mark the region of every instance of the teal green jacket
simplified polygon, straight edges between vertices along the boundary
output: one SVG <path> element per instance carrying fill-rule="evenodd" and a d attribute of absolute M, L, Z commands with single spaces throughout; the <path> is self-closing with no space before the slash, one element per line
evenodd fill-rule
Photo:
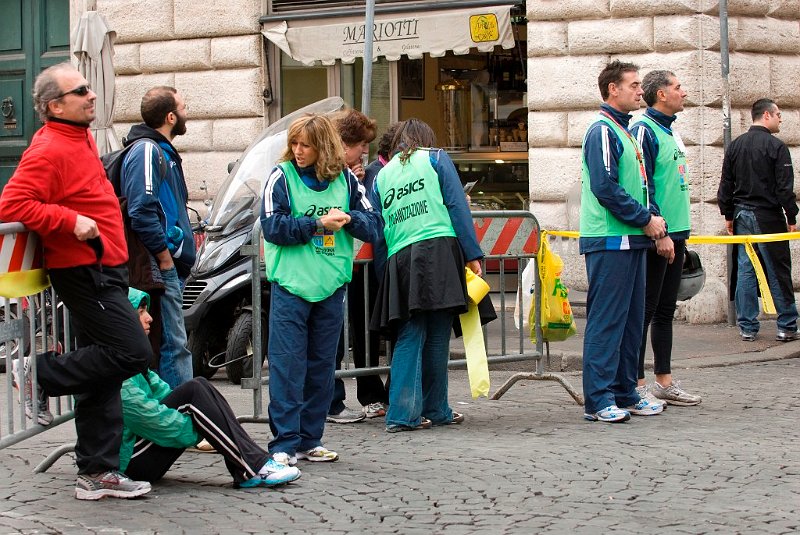
<path fill-rule="evenodd" d="M 195 445 L 202 439 L 194 427 L 191 417 L 165 405 L 160 402 L 171 392 L 171 388 L 152 371 L 148 369 L 148 375 L 138 374 L 124 381 L 121 390 L 124 426 L 122 444 L 120 452 L 120 470 L 124 472 L 132 457 L 135 443 L 141 438 L 161 446 L 175 448 L 187 448 Z"/>

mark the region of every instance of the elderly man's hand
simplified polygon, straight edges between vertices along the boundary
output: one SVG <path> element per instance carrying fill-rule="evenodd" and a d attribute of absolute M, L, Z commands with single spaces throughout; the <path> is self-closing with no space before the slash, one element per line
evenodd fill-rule
<path fill-rule="evenodd" d="M 91 218 L 78 214 L 73 232 L 73 233 L 79 241 L 85 241 L 99 236 L 99 231 L 96 222 Z"/>

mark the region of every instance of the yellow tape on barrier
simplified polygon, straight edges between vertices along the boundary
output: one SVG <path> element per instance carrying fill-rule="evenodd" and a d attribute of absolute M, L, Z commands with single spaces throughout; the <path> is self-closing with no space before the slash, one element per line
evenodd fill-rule
<path fill-rule="evenodd" d="M 753 246 L 754 243 L 763 243 L 796 240 L 800 239 L 800 232 L 787 232 L 785 233 L 778 233 L 754 235 L 704 236 L 693 236 L 687 239 L 687 243 L 692 244 L 743 244 L 746 252 L 753 266 L 757 279 L 758 286 L 762 296 L 764 312 L 775 315 L 776 311 L 763 267 L 759 261 Z M 578 231 L 545 231 L 551 235 L 573 239 L 577 239 L 581 236 Z"/>

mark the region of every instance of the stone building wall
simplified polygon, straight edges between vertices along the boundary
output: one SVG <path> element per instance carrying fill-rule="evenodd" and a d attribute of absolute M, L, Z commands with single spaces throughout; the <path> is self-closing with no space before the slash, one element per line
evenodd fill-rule
<path fill-rule="evenodd" d="M 263 44 L 258 21 L 262 8 L 262 0 L 234 0 L 203 2 L 191 0 L 96 0 L 96 9 L 104 15 L 117 34 L 115 48 L 116 88 L 115 129 L 120 139 L 127 133 L 131 125 L 141 121 L 139 110 L 141 99 L 148 88 L 158 85 L 172 85 L 184 96 L 188 109 L 188 133 L 175 139 L 175 144 L 182 155 L 190 198 L 199 201 L 214 195 L 227 174 L 227 164 L 238 157 L 265 125 L 263 54 Z M 73 13 L 80 12 L 86 0 L 72 0 Z M 205 181 L 209 195 L 201 189 Z"/>
<path fill-rule="evenodd" d="M 725 223 L 715 204 L 723 154 L 722 77 L 721 73 L 718 1 L 702 0 L 527 0 L 530 183 L 531 209 L 546 229 L 568 229 L 566 194 L 580 178 L 582 136 L 601 102 L 596 77 L 607 62 L 614 58 L 639 64 L 642 76 L 652 69 L 672 69 L 688 92 L 685 111 L 679 114 L 676 126 L 687 146 L 691 186 L 692 232 L 696 235 L 724 235 Z M 772 97 L 782 109 L 783 123 L 779 137 L 788 144 L 795 163 L 800 160 L 800 0 L 733 0 L 729 1 L 730 87 L 732 138 L 750 128 L 750 105 L 760 97 Z M 700 252 L 708 277 L 703 293 L 682 305 L 679 314 L 692 322 L 725 321 L 727 312 L 725 246 L 691 246 Z M 565 257 L 567 283 L 578 289 L 586 289 L 585 268 L 575 249 Z M 796 286 L 800 281 L 796 270 L 800 262 L 800 242 L 791 242 Z"/>

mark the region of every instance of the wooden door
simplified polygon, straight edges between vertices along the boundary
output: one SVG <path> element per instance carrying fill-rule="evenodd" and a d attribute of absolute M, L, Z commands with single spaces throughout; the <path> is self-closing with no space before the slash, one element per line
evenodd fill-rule
<path fill-rule="evenodd" d="M 41 125 L 33 109 L 31 92 L 36 75 L 46 67 L 69 59 L 69 0 L 0 0 L 0 72 L 0 121 L 0 188 L 4 185 L 13 173 L 20 158 L 34 133 Z"/>

